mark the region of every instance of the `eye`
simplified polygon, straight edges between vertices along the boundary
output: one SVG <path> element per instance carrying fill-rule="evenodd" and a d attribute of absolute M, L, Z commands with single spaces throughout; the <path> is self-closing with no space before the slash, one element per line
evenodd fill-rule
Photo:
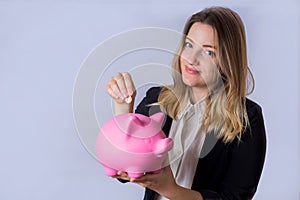
<path fill-rule="evenodd" d="M 184 43 L 184 48 L 193 48 L 193 46 L 190 42 L 186 41 Z"/>
<path fill-rule="evenodd" d="M 215 57 L 216 56 L 215 52 L 214 52 L 210 50 L 205 50 L 205 52 L 204 50 L 205 54 L 211 57 Z"/>

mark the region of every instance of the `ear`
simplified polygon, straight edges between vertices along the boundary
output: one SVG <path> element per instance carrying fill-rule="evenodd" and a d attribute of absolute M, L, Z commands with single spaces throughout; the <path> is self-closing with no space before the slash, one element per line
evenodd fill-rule
<path fill-rule="evenodd" d="M 164 121 L 164 113 L 162 112 L 158 112 L 160 113 L 157 113 L 151 116 L 150 118 L 158 123 L 159 123 L 159 124 L 161 128 Z"/>

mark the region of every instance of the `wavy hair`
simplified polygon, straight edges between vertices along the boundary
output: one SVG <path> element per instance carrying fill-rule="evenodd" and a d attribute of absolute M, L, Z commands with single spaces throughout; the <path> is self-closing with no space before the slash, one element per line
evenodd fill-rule
<path fill-rule="evenodd" d="M 206 108 L 201 128 L 207 133 L 214 133 L 226 143 L 230 142 L 237 137 L 239 139 L 244 131 L 249 125 L 249 121 L 246 109 L 246 96 L 254 91 L 254 79 L 250 70 L 247 64 L 247 58 L 245 28 L 242 21 L 237 13 L 228 8 L 218 7 L 211 7 L 203 10 L 191 16 L 185 25 L 182 38 L 176 55 L 174 56 L 172 65 L 173 71 L 172 75 L 174 83 L 172 86 L 163 86 L 158 99 L 158 103 L 161 109 L 174 119 L 184 108 L 190 97 L 191 89 L 183 83 L 180 68 L 180 57 L 183 47 L 185 37 L 194 23 L 199 22 L 209 25 L 214 29 L 215 34 L 217 34 L 217 44 L 216 56 L 218 73 L 220 74 L 222 84 L 216 84 L 213 90 L 206 99 Z"/>

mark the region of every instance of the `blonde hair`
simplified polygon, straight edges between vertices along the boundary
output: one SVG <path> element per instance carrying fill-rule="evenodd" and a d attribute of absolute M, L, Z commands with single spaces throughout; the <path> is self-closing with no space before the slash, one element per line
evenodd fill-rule
<path fill-rule="evenodd" d="M 240 139 L 241 135 L 249 125 L 249 121 L 246 109 L 246 96 L 254 90 L 254 79 L 247 65 L 246 39 L 244 26 L 239 15 L 230 9 L 221 7 L 207 8 L 191 16 L 185 26 L 183 33 L 184 35 L 180 43 L 177 54 L 174 57 L 172 65 L 173 69 L 173 74 L 174 86 L 163 86 L 158 99 L 158 103 L 163 111 L 167 113 L 173 120 L 181 112 L 188 101 L 190 96 L 190 88 L 183 83 L 180 68 L 180 57 L 185 37 L 194 23 L 200 22 L 211 26 L 217 35 L 218 48 L 216 53 L 217 65 L 221 79 L 222 84 L 217 83 L 215 87 L 206 100 L 206 106 L 205 115 L 202 122 L 202 128 L 207 133 L 217 133 L 219 138 L 223 138 L 224 143 L 230 142 L 237 137 Z M 252 87 L 247 94 L 247 78 L 249 78 Z"/>

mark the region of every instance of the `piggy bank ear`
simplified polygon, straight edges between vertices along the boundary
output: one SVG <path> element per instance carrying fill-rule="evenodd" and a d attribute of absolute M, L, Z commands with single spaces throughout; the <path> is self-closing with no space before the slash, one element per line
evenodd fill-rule
<path fill-rule="evenodd" d="M 125 114 L 123 118 L 119 119 L 118 124 L 122 126 L 119 126 L 119 128 L 123 130 L 122 131 L 128 134 L 132 134 L 134 133 L 142 127 L 143 127 L 149 124 L 150 123 L 150 119 L 145 117 L 140 116 L 140 119 L 139 116 L 132 113 L 129 114 Z"/>
<path fill-rule="evenodd" d="M 165 117 L 163 112 L 158 112 L 160 113 L 157 113 L 151 116 L 150 118 L 158 123 L 159 123 L 160 127 L 162 127 L 162 125 L 164 122 L 164 117 Z"/>

